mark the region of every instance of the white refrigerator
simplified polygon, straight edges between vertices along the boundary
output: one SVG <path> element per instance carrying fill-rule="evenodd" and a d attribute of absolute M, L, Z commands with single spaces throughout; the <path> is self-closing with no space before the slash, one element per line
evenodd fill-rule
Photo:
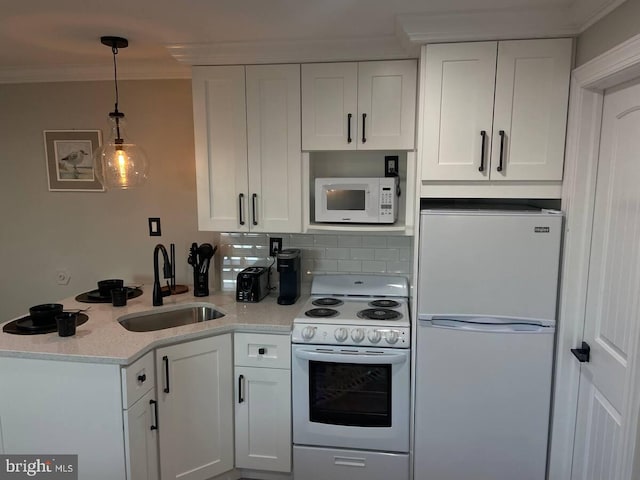
<path fill-rule="evenodd" d="M 546 468 L 557 296 L 562 225 L 562 215 L 559 211 L 539 210 L 442 210 L 421 211 L 418 283 L 417 287 L 418 321 L 416 337 L 414 479 L 422 480 L 544 480 Z"/>

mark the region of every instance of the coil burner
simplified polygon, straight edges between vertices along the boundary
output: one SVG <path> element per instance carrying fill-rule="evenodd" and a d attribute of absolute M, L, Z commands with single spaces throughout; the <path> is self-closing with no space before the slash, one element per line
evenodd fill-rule
<path fill-rule="evenodd" d="M 339 306 L 345 303 L 341 300 L 334 298 L 328 297 L 324 297 L 322 298 L 318 298 L 312 301 L 312 305 L 320 307 L 324 307 Z"/>
<path fill-rule="evenodd" d="M 315 309 L 307 310 L 305 313 L 306 316 L 314 318 L 329 318 L 338 315 L 338 311 L 330 308 L 313 308 Z"/>
<path fill-rule="evenodd" d="M 375 300 L 369 303 L 368 305 L 372 307 L 387 308 L 393 308 L 397 307 L 401 304 L 400 303 L 394 300 L 388 299 L 378 299 L 380 300 Z"/>
<path fill-rule="evenodd" d="M 396 311 L 384 308 L 374 308 L 370 309 L 366 309 L 358 312 L 357 315 L 358 317 L 363 319 L 378 320 L 396 320 L 402 318 L 402 314 Z"/>

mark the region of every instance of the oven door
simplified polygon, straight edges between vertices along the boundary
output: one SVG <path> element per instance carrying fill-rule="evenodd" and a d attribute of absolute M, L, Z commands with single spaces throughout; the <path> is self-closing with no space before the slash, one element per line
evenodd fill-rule
<path fill-rule="evenodd" d="M 410 354 L 406 349 L 301 345 L 292 345 L 293 435 L 295 444 L 375 450 L 391 452 L 409 452 Z"/>

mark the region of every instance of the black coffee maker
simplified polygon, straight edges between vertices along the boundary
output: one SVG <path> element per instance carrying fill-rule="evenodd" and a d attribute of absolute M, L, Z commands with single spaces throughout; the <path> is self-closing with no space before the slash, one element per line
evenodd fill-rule
<path fill-rule="evenodd" d="M 285 249 L 277 253 L 277 270 L 279 273 L 279 295 L 276 303 L 283 305 L 290 305 L 296 302 L 300 295 L 301 274 L 300 267 L 300 249 Z"/>

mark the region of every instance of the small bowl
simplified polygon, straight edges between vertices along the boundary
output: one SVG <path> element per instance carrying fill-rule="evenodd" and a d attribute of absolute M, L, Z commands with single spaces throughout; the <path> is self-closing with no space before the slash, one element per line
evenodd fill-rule
<path fill-rule="evenodd" d="M 108 279 L 102 280 L 97 282 L 99 292 L 100 296 L 111 298 L 111 291 L 115 288 L 122 288 L 124 285 L 124 281 L 121 279 Z"/>
<path fill-rule="evenodd" d="M 33 323 L 33 325 L 37 326 L 51 324 L 55 323 L 55 316 L 63 312 L 63 304 L 51 303 L 49 304 L 42 304 L 30 307 L 29 309 L 29 313 Z"/>

